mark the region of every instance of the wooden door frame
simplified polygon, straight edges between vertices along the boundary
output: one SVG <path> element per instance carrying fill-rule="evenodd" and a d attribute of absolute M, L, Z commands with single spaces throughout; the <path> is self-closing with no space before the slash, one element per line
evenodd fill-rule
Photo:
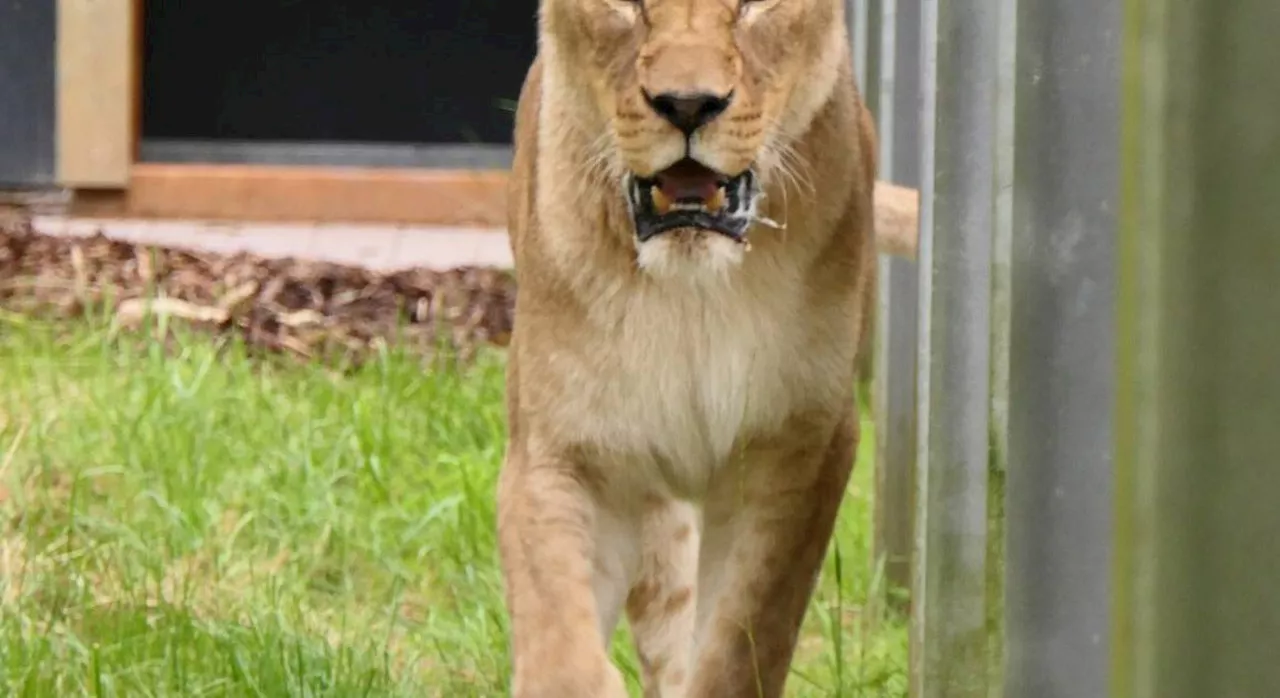
<path fill-rule="evenodd" d="M 56 151 L 58 183 L 72 191 L 71 214 L 97 217 L 364 223 L 493 228 L 506 226 L 506 169 L 260 164 L 143 162 L 141 156 L 143 0 L 58 0 Z"/>

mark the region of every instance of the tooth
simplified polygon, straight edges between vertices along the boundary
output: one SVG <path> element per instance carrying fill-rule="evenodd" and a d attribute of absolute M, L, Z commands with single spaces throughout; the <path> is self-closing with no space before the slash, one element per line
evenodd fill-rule
<path fill-rule="evenodd" d="M 653 186 L 650 191 L 655 210 L 659 214 L 665 214 L 670 211 L 672 203 L 668 197 L 664 194 L 659 186 Z"/>
<path fill-rule="evenodd" d="M 711 212 L 718 212 L 725 207 L 726 197 L 723 187 L 717 187 L 714 193 L 707 201 L 705 205 L 706 209 Z"/>

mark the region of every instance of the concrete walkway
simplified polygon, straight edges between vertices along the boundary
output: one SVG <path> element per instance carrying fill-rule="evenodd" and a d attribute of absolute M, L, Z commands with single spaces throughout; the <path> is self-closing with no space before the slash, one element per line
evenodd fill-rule
<path fill-rule="evenodd" d="M 512 262 L 506 230 L 498 229 L 320 224 L 278 224 L 159 220 L 74 218 L 62 215 L 37 215 L 32 220 L 33 229 L 42 234 L 69 236 L 90 236 L 100 232 L 111 238 L 132 242 L 219 253 L 247 252 L 266 257 L 293 257 L 358 266 L 381 271 L 415 267 L 443 270 L 461 266 L 511 267 Z"/>

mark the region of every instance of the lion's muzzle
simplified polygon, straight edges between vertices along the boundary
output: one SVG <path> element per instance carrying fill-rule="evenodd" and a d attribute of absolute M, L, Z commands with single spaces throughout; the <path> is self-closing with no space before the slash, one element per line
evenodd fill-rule
<path fill-rule="evenodd" d="M 624 185 L 634 222 L 637 239 L 642 242 L 669 231 L 680 229 L 698 229 L 716 232 L 736 241 L 744 242 L 748 229 L 755 218 L 760 192 L 754 174 L 749 170 L 732 177 L 722 175 L 688 157 L 649 178 L 629 175 Z"/>

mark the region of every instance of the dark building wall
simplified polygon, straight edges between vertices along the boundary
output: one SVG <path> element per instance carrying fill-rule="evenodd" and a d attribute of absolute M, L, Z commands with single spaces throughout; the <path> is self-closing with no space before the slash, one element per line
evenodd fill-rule
<path fill-rule="evenodd" d="M 187 0 L 146 3 L 144 23 L 143 138 L 432 143 L 510 143 L 513 105 L 536 46 L 536 0 Z"/>
<path fill-rule="evenodd" d="M 56 175 L 55 149 L 55 46 L 56 16 L 54 0 L 0 0 L 0 187 L 25 187 L 52 184 Z"/>

